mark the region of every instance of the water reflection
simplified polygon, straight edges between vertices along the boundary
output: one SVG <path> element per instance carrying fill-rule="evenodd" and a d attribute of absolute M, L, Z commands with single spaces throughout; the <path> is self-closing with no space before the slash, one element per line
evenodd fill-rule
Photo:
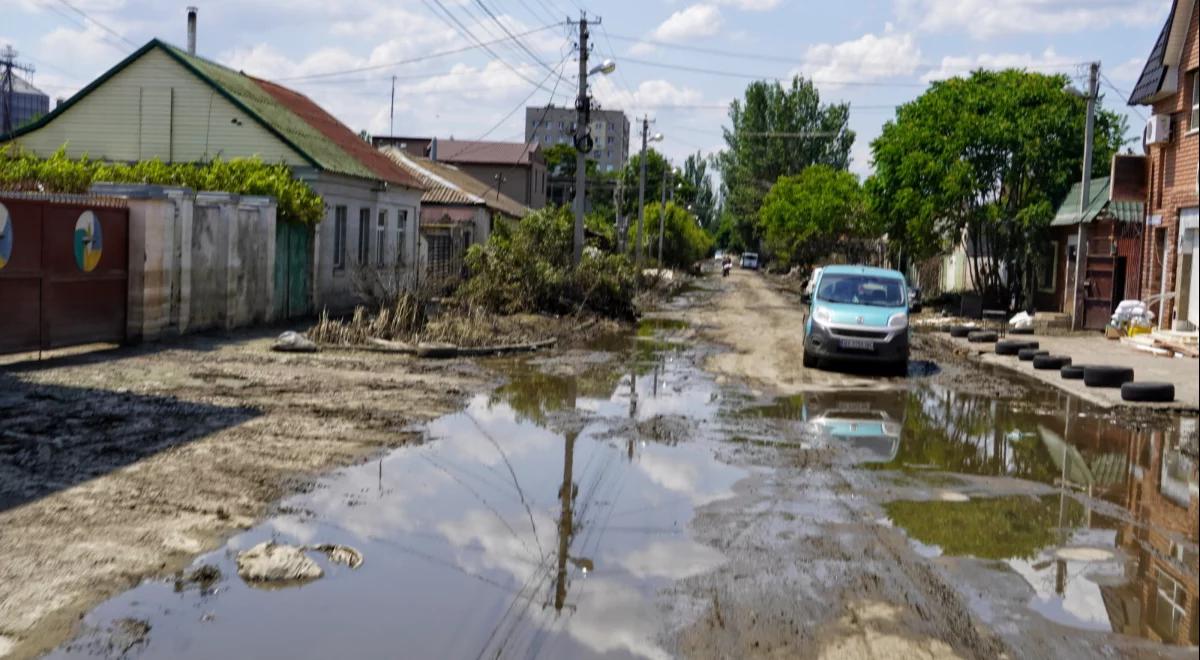
<path fill-rule="evenodd" d="M 176 590 L 166 583 L 148 582 L 106 603 L 87 616 L 85 623 L 101 631 L 109 622 L 130 617 L 149 622 L 151 632 L 141 657 L 200 658 L 225 657 L 669 657 L 657 640 L 663 625 L 656 592 L 667 582 L 710 570 L 725 560 L 719 553 L 690 539 L 686 528 L 696 506 L 727 496 L 743 472 L 713 459 L 717 444 L 698 423 L 716 414 L 715 384 L 672 351 L 644 353 L 633 349 L 635 338 L 626 336 L 624 358 L 595 365 L 576 377 L 548 375 L 519 361 L 509 364 L 510 385 L 428 425 L 428 441 L 321 480 L 312 492 L 284 501 L 282 514 L 231 540 L 225 549 L 198 560 L 217 566 L 226 578 L 210 591 Z M 304 587 L 268 592 L 249 588 L 236 577 L 235 552 L 271 538 L 288 543 L 341 543 L 361 550 L 366 562 L 354 571 L 319 560 L 327 576 Z M 688 441 L 668 445 L 638 433 L 639 424 L 654 422 L 668 414 L 692 420 Z M 588 415 L 561 433 L 552 422 L 556 414 L 576 409 Z M 54 657 L 88 656 L 88 635 L 55 652 Z"/>
<path fill-rule="evenodd" d="M 1058 486 L 1060 494 L 1046 497 L 978 497 L 964 501 L 900 501 L 886 504 L 887 513 L 925 552 L 1005 561 L 1034 588 L 1030 606 L 1048 618 L 1072 626 L 1113 631 L 1181 645 L 1196 645 L 1200 618 L 1197 545 L 1199 521 L 1196 418 L 1181 418 L 1168 423 L 1137 424 L 1051 389 L 1035 389 L 1019 400 L 979 396 L 929 384 L 909 390 L 808 393 L 737 411 L 738 418 L 769 418 L 798 421 L 835 444 L 861 448 L 861 437 L 872 437 L 874 444 L 861 456 L 863 468 L 920 474 L 925 472 L 1012 477 Z M 1119 506 L 1125 513 L 1119 516 L 1100 515 L 1094 497 Z"/>

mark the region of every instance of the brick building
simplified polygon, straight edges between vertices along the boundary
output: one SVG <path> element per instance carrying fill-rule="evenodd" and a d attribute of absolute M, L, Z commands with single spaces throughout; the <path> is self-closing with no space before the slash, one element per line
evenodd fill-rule
<path fill-rule="evenodd" d="M 1130 105 L 1150 106 L 1152 115 L 1146 129 L 1147 171 L 1146 229 L 1144 233 L 1141 288 L 1142 298 L 1152 302 L 1161 326 L 1170 328 L 1175 320 L 1197 323 L 1200 306 L 1197 301 L 1198 290 L 1197 223 L 1200 212 L 1200 185 L 1198 171 L 1200 164 L 1200 23 L 1199 0 L 1174 0 L 1171 11 L 1129 100 Z"/>

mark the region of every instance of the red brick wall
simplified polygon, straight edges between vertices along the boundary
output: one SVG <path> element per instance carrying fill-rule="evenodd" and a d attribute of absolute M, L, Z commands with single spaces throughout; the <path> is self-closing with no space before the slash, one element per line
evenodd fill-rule
<path fill-rule="evenodd" d="M 1147 213 L 1162 216 L 1161 228 L 1146 228 L 1142 264 L 1142 299 L 1159 294 L 1164 263 L 1158 250 L 1159 231 L 1165 232 L 1169 253 L 1166 263 L 1166 292 L 1171 293 L 1177 290 L 1177 251 L 1179 244 L 1179 210 L 1200 205 L 1196 191 L 1200 154 L 1200 126 L 1190 126 L 1192 79 L 1200 66 L 1200 9 L 1194 1 L 1190 25 L 1179 68 L 1167 75 L 1178 75 L 1177 86 L 1179 92 L 1154 104 L 1153 113 L 1172 115 L 1172 134 L 1169 144 L 1150 146 L 1148 161 L 1150 186 Z M 1175 307 L 1169 300 L 1159 321 L 1162 327 L 1170 327 Z M 1158 313 L 1156 304 L 1152 309 Z"/>

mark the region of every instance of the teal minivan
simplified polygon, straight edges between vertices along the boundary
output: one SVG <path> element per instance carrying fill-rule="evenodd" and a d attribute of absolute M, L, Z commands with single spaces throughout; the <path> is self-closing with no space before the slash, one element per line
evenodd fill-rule
<path fill-rule="evenodd" d="M 876 362 L 886 366 L 897 374 L 906 374 L 909 355 L 909 298 L 905 278 L 899 271 L 861 266 L 830 265 L 821 269 L 811 293 L 804 296 L 810 308 L 805 322 L 803 363 L 805 367 L 818 367 L 822 361 Z"/>

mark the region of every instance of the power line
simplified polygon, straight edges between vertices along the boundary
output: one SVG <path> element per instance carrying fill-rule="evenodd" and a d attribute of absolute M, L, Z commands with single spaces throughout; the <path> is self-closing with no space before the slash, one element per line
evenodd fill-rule
<path fill-rule="evenodd" d="M 118 38 L 135 49 L 140 46 L 126 37 L 75 6 L 67 0 L 57 0 L 63 5 L 81 16 L 86 20 L 92 23 L 106 32 Z"/>
<path fill-rule="evenodd" d="M 41 8 L 49 11 L 68 21 L 72 24 L 82 28 L 87 29 L 87 23 L 75 16 L 52 4 L 38 5 Z M 117 43 L 107 34 L 100 34 L 101 39 L 101 43 L 119 51 L 126 54 L 127 50 L 125 46 Z"/>
<path fill-rule="evenodd" d="M 451 27 L 486 51 L 508 68 L 519 77 L 541 88 L 541 84 L 526 75 L 497 53 L 487 44 L 481 40 L 449 10 L 441 0 L 421 0 L 429 9 L 444 22 L 448 19 L 452 23 L 447 23 Z M 430 2 L 431 1 L 438 7 L 445 16 L 444 20 Z"/>
<path fill-rule="evenodd" d="M 506 114 L 495 124 L 473 142 L 480 143 L 506 122 L 512 115 L 525 106 L 529 101 L 539 90 L 544 89 L 544 85 L 554 75 L 559 74 L 551 91 L 550 103 L 543 112 L 542 120 L 552 105 L 559 84 L 564 77 L 561 70 L 569 58 L 569 51 L 558 63 L 557 70 L 552 69 L 546 77 L 539 83 L 535 84 L 535 88 L 516 106 Z M 466 148 L 453 155 L 460 156 L 482 148 L 481 143 Z M 525 145 L 526 150 L 532 142 L 526 141 Z"/>
<path fill-rule="evenodd" d="M 699 67 L 662 63 L 627 57 L 622 57 L 622 61 L 640 65 L 661 68 L 718 76 L 757 80 L 783 80 L 781 76 L 710 69 Z M 811 82 L 818 84 L 870 87 L 916 87 L 923 88 L 928 86 L 924 83 L 882 82 L 864 81 L 849 81 L 822 80 Z"/>
<path fill-rule="evenodd" d="M 546 63 L 536 54 L 530 49 L 504 25 L 494 13 L 480 0 L 475 0 L 476 4 L 487 14 L 516 45 L 518 47 L 536 62 L 552 74 L 556 71 Z"/>
<path fill-rule="evenodd" d="M 393 68 L 471 51 L 509 41 L 505 38 L 463 47 L 441 51 L 406 59 L 380 64 L 305 75 L 278 78 L 274 79 L 279 82 L 315 79 L 333 77 L 356 73 Z M 547 24 L 515 35 L 520 37 L 538 33 L 561 26 L 562 23 Z"/>

